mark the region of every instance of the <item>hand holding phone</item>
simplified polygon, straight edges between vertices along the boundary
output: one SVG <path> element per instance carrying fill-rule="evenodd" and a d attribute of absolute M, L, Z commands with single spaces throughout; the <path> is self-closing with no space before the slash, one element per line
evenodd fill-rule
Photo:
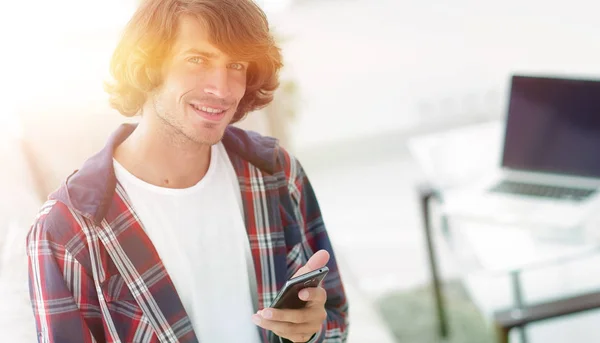
<path fill-rule="evenodd" d="M 282 309 L 299 309 L 305 307 L 307 302 L 300 299 L 299 294 L 300 291 L 305 288 L 317 288 L 330 270 L 326 266 L 293 278 L 287 281 L 283 288 L 280 291 L 270 306 L 271 308 Z"/>
<path fill-rule="evenodd" d="M 300 268 L 292 278 L 285 284 L 269 307 L 260 311 L 252 317 L 253 322 L 257 325 L 276 334 L 282 343 L 285 339 L 295 342 L 306 342 L 323 329 L 327 319 L 327 313 L 325 306 L 327 299 L 327 291 L 320 285 L 330 269 L 325 266 L 329 260 L 329 253 L 325 250 L 320 250 L 312 256 L 304 266 Z"/>

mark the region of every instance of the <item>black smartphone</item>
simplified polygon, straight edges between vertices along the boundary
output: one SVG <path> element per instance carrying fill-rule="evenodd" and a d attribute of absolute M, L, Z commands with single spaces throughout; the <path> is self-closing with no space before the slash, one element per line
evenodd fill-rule
<path fill-rule="evenodd" d="M 318 287 L 329 271 L 328 267 L 326 266 L 288 280 L 284 286 L 279 292 L 270 306 L 271 308 L 282 309 L 298 309 L 302 308 L 306 305 L 306 301 L 301 300 L 298 296 L 298 294 L 302 289 Z"/>

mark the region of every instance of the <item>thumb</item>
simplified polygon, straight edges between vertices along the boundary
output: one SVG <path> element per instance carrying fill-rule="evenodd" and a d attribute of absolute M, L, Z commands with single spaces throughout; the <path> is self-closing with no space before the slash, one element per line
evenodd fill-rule
<path fill-rule="evenodd" d="M 324 267 L 328 262 L 330 257 L 329 253 L 325 250 L 320 250 L 313 254 L 310 258 L 305 265 L 300 268 L 292 277 L 296 277 L 307 273 L 320 268 Z"/>

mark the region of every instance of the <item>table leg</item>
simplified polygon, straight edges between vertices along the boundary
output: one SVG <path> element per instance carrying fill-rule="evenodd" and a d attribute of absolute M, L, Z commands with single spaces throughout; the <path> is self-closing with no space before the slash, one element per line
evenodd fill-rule
<path fill-rule="evenodd" d="M 524 306 L 523 295 L 520 278 L 521 272 L 520 270 L 514 270 L 511 274 L 511 278 L 513 286 L 514 298 L 516 309 L 514 312 L 514 316 L 518 317 L 521 316 Z M 525 326 L 520 326 L 522 327 L 518 327 L 521 339 L 521 343 L 528 343 Z"/>
<path fill-rule="evenodd" d="M 509 343 L 509 335 L 510 329 L 503 327 L 498 326 L 496 329 L 497 342 L 500 343 Z"/>
<path fill-rule="evenodd" d="M 429 206 L 429 200 L 437 194 L 431 187 L 425 186 L 421 186 L 419 189 L 421 211 L 423 222 L 423 226 L 425 233 L 430 270 L 434 294 L 434 298 L 438 320 L 439 328 L 439 333 L 441 337 L 446 338 L 449 336 L 448 324 L 444 301 L 442 294 L 442 289 L 433 240 L 433 235 L 431 226 Z"/>

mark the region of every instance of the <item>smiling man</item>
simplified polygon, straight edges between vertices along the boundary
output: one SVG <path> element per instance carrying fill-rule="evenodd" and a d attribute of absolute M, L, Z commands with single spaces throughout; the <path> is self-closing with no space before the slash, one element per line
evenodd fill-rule
<path fill-rule="evenodd" d="M 250 0 L 147 0 L 140 6 L 126 28 L 110 64 L 114 80 L 107 87 L 113 107 L 126 116 L 140 115 L 139 124 L 124 124 L 115 131 L 104 148 L 73 173 L 42 207 L 27 237 L 30 277 L 30 292 L 40 342 L 343 342 L 347 338 L 348 306 L 335 259 L 314 192 L 300 163 L 274 140 L 230 126 L 250 112 L 269 104 L 277 87 L 281 55 L 271 36 L 264 13 Z M 305 308 L 297 310 L 267 308 L 287 279 L 328 265 L 330 272 L 321 286 L 302 290 L 297 296 L 307 303 Z"/>

